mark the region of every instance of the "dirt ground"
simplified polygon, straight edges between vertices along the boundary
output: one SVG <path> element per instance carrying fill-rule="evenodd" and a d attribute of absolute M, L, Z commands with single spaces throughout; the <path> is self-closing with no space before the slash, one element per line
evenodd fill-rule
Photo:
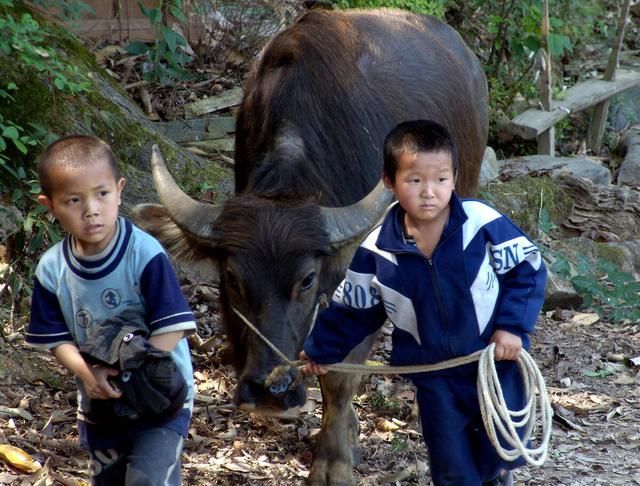
<path fill-rule="evenodd" d="M 517 473 L 517 485 L 604 485 L 611 486 L 640 484 L 640 370 L 633 362 L 640 363 L 640 330 L 637 324 L 615 326 L 595 319 L 596 315 L 557 310 L 541 316 L 531 353 L 545 376 L 549 397 L 555 412 L 549 457 L 543 466 L 522 468 Z M 196 403 L 190 436 L 186 442 L 183 461 L 184 485 L 246 485 L 283 486 L 303 484 L 311 463 L 314 437 L 321 425 L 320 393 L 314 378 L 308 380 L 308 403 L 297 417 L 281 418 L 258 416 L 236 410 L 232 405 L 234 379 L 232 369 L 220 363 L 224 338 L 221 330 L 212 293 L 197 288 L 187 290 L 199 321 L 199 332 L 191 342 L 197 390 Z M 73 381 L 47 354 L 28 349 L 18 333 L 0 340 L 0 442 L 13 445 L 28 453 L 44 467 L 30 475 L 10 466 L 0 451 L 0 485 L 82 485 L 86 478 L 86 455 L 78 448 L 74 417 L 75 395 Z M 356 473 L 357 485 L 430 485 L 428 459 L 415 416 L 413 387 L 399 378 L 372 375 L 364 378 L 355 400 L 361 424 L 361 445 Z M 385 360 L 390 346 L 388 334 L 383 334 L 372 356 L 374 360 Z"/>

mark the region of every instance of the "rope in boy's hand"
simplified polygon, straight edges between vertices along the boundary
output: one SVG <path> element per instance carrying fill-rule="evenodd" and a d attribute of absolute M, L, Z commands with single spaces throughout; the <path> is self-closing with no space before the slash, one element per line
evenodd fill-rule
<path fill-rule="evenodd" d="M 550 405 L 543 376 L 532 357 L 523 348 L 517 361 L 525 387 L 525 407 L 520 410 L 510 411 L 506 404 L 495 366 L 494 354 L 495 342 L 485 348 L 465 356 L 455 358 L 432 364 L 400 366 L 376 366 L 343 362 L 321 366 L 329 371 L 365 374 L 406 374 L 437 371 L 479 361 L 477 384 L 479 402 L 485 428 L 494 448 L 503 459 L 511 462 L 522 456 L 530 465 L 539 466 L 546 460 L 551 432 L 553 411 Z M 277 367 L 280 373 L 289 368 L 303 366 L 303 361 L 291 361 L 239 311 L 233 306 L 232 309 L 257 336 L 282 359 L 285 365 Z M 528 447 L 535 427 L 539 412 L 540 416 L 541 439 L 538 446 L 533 448 Z M 524 427 L 524 432 L 521 439 L 516 429 Z"/>

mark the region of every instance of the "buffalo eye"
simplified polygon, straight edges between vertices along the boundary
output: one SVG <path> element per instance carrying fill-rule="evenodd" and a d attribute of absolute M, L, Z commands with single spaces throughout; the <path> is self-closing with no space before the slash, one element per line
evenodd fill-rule
<path fill-rule="evenodd" d="M 312 286 L 314 282 L 316 273 L 312 272 L 309 274 L 302 280 L 301 285 L 301 290 L 307 290 L 312 287 Z"/>
<path fill-rule="evenodd" d="M 223 275 L 224 281 L 227 291 L 231 291 L 233 292 L 240 293 L 241 291 L 240 283 L 233 273 L 229 271 L 225 271 Z"/>

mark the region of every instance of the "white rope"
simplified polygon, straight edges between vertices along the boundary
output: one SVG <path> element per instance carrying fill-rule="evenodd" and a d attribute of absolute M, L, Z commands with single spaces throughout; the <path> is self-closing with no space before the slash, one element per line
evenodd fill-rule
<path fill-rule="evenodd" d="M 529 465 L 540 466 L 546 460 L 551 433 L 553 411 L 550 405 L 543 376 L 532 357 L 523 348 L 517 361 L 525 388 L 525 406 L 520 410 L 511 411 L 506 404 L 496 369 L 494 357 L 495 342 L 485 348 L 468 355 L 428 365 L 390 366 L 385 365 L 379 366 L 341 362 L 321 366 L 330 371 L 352 373 L 385 374 L 407 374 L 440 370 L 479 361 L 477 384 L 479 402 L 484 425 L 491 443 L 502 459 L 512 462 L 522 456 Z M 255 334 L 283 360 L 285 367 L 271 374 L 277 376 L 292 367 L 301 367 L 304 363 L 298 360 L 294 361 L 290 360 L 276 347 L 236 308 L 231 308 Z M 529 448 L 538 418 L 538 408 L 540 417 L 541 438 L 538 447 Z M 516 430 L 523 427 L 524 431 L 521 439 Z"/>
<path fill-rule="evenodd" d="M 491 343 L 480 355 L 477 381 L 478 395 L 484 425 L 490 440 L 500 456 L 507 461 L 513 461 L 520 457 L 524 458 L 529 465 L 541 466 L 546 459 L 551 434 L 553 411 L 549 402 L 544 379 L 533 358 L 523 348 L 517 361 L 524 384 L 526 405 L 520 410 L 510 411 L 505 402 L 495 365 L 494 358 L 495 343 Z M 539 408 L 541 436 L 539 445 L 533 448 L 529 447 L 538 417 Z M 522 440 L 515 429 L 525 427 Z"/>

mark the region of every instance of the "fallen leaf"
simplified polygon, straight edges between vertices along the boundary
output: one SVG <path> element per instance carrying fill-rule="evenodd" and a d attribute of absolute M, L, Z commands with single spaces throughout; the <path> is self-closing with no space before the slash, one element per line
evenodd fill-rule
<path fill-rule="evenodd" d="M 591 325 L 599 321 L 600 317 L 595 313 L 577 313 L 571 318 L 571 322 L 580 325 Z"/>
<path fill-rule="evenodd" d="M 223 463 L 222 466 L 224 468 L 234 472 L 242 472 L 246 473 L 251 471 L 252 468 L 245 458 L 237 457 L 231 460 L 231 461 Z"/>
<path fill-rule="evenodd" d="M 622 411 L 623 407 L 621 406 L 617 406 L 619 407 L 616 407 L 606 414 L 606 421 L 609 422 L 614 416 L 618 415 L 622 415 Z"/>
<path fill-rule="evenodd" d="M 13 467 L 23 472 L 32 473 L 38 470 L 42 467 L 41 464 L 34 460 L 28 453 L 17 447 L 7 444 L 0 444 L 0 459 L 1 459 Z"/>
<path fill-rule="evenodd" d="M 381 431 L 386 432 L 392 432 L 397 430 L 401 427 L 395 423 L 384 418 L 378 418 L 375 423 L 376 428 Z"/>
<path fill-rule="evenodd" d="M 613 381 L 614 384 L 623 385 L 633 385 L 637 383 L 635 378 L 629 375 L 625 374 L 620 374 L 620 375 L 616 377 Z"/>

